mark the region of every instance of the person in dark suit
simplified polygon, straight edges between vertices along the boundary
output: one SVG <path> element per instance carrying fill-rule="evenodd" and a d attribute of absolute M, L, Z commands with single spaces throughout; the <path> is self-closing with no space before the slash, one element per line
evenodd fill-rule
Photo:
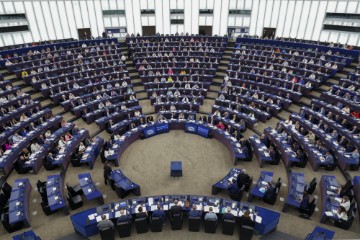
<path fill-rule="evenodd" d="M 239 220 L 240 224 L 240 226 L 247 226 L 254 227 L 255 223 L 254 222 L 251 218 L 250 215 L 250 211 L 246 210 L 243 215 L 244 216 L 241 216 Z"/>
<path fill-rule="evenodd" d="M 239 190 L 237 181 L 234 178 L 231 183 L 230 181 L 229 183 L 228 190 L 230 194 L 236 195 L 239 194 L 240 190 Z"/>
<path fill-rule="evenodd" d="M 202 213 L 201 211 L 197 210 L 197 208 L 195 204 L 192 206 L 192 210 L 189 211 L 189 217 L 201 217 Z"/>
<path fill-rule="evenodd" d="M 50 164 L 50 162 L 51 164 L 54 160 L 52 152 L 49 152 L 45 159 L 46 162 Z"/>
<path fill-rule="evenodd" d="M 222 220 L 228 219 L 229 220 L 235 220 L 235 216 L 231 213 L 231 209 L 232 211 L 231 207 L 228 206 L 226 209 L 226 211 L 222 216 Z"/>
<path fill-rule="evenodd" d="M 302 200 L 300 204 L 299 211 L 304 210 L 310 209 L 309 208 L 310 202 L 308 193 L 306 192 L 308 191 L 304 191 L 303 193 Z"/>
<path fill-rule="evenodd" d="M 141 218 L 149 216 L 148 215 L 146 211 L 144 213 L 143 208 L 144 207 L 140 206 L 138 208 L 138 213 L 136 213 L 135 217 L 136 219 Z"/>
<path fill-rule="evenodd" d="M 326 124 L 325 123 L 324 128 L 325 133 L 330 133 L 331 132 L 331 128 Z"/>
<path fill-rule="evenodd" d="M 71 132 L 72 135 L 77 135 L 79 132 L 79 128 L 76 126 L 75 125 Z"/>
<path fill-rule="evenodd" d="M 174 203 L 175 204 L 171 207 L 170 212 L 170 216 L 173 217 L 175 213 L 176 214 L 180 214 L 182 210 L 181 206 L 178 205 L 178 200 L 175 200 Z"/>
<path fill-rule="evenodd" d="M 352 152 L 355 150 L 355 147 L 352 145 L 351 144 L 349 141 L 346 146 L 346 152 L 349 152 L 347 153 Z"/>
<path fill-rule="evenodd" d="M 305 160 L 305 155 L 303 151 L 299 150 L 297 152 L 296 150 L 296 155 L 299 160 L 299 162 L 300 164 L 304 162 Z"/>
<path fill-rule="evenodd" d="M 242 172 L 238 174 L 237 179 L 237 184 L 239 189 L 241 189 L 243 185 L 248 184 L 250 180 L 250 176 L 247 174 L 243 172 Z"/>
<path fill-rule="evenodd" d="M 157 210 L 153 211 L 152 213 L 152 217 L 157 217 L 161 218 L 163 223 L 165 222 L 165 213 L 162 209 L 160 204 L 157 205 Z"/>
<path fill-rule="evenodd" d="M 287 139 L 287 143 L 288 145 L 292 145 L 294 142 L 294 140 L 291 136 L 290 134 Z"/>
<path fill-rule="evenodd" d="M 39 145 L 40 144 L 41 145 L 45 143 L 45 140 L 44 135 L 41 134 L 41 136 L 40 134 L 37 140 Z"/>
<path fill-rule="evenodd" d="M 108 161 L 106 161 L 104 165 L 104 177 L 105 185 L 107 185 L 109 176 L 111 174 L 112 170 L 112 169 Z"/>
<path fill-rule="evenodd" d="M 131 224 L 131 215 L 128 215 L 126 214 L 124 209 L 120 209 L 120 216 L 117 220 L 117 223 L 126 222 L 130 222 Z"/>

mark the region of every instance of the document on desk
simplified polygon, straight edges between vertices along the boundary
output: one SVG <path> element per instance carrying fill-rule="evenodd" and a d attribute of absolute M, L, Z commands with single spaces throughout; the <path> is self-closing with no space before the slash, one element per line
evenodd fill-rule
<path fill-rule="evenodd" d="M 327 195 L 334 195 L 334 193 L 330 191 L 326 191 Z"/>
<path fill-rule="evenodd" d="M 330 211 L 326 211 L 325 214 L 327 216 L 333 216 L 334 214 Z"/>
<path fill-rule="evenodd" d="M 262 221 L 262 217 L 256 215 L 255 218 L 255 222 L 259 223 L 260 225 Z"/>
<path fill-rule="evenodd" d="M 227 179 L 229 180 L 227 181 L 231 182 L 236 179 L 233 177 L 231 177 Z"/>
<path fill-rule="evenodd" d="M 91 221 L 95 219 L 95 215 L 93 214 L 92 214 L 88 216 L 89 220 Z"/>

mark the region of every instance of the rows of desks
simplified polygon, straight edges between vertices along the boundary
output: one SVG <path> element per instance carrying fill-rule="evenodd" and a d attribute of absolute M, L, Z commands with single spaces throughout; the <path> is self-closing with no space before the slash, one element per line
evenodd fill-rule
<path fill-rule="evenodd" d="M 160 204 L 166 213 L 174 205 L 174 201 L 178 200 L 183 212 L 186 213 L 191 210 L 191 206 L 194 204 L 205 213 L 209 211 L 209 207 L 213 206 L 214 212 L 220 216 L 225 212 L 227 207 L 231 207 L 233 215 L 240 218 L 245 210 L 250 210 L 252 214 L 251 215 L 255 221 L 255 230 L 261 235 L 265 235 L 274 230 L 279 222 L 280 217 L 280 213 L 261 207 L 255 206 L 248 203 L 238 202 L 216 197 L 188 195 L 159 195 L 161 196 L 144 197 L 129 199 L 103 205 L 103 206 L 86 210 L 75 214 L 70 217 L 74 228 L 76 232 L 85 237 L 89 237 L 98 234 L 97 222 L 101 220 L 101 215 L 104 214 L 110 219 L 114 220 L 120 216 L 119 211 L 121 209 L 125 209 L 128 215 L 136 214 L 138 206 L 143 206 L 150 212 L 156 209 L 156 205 Z"/>

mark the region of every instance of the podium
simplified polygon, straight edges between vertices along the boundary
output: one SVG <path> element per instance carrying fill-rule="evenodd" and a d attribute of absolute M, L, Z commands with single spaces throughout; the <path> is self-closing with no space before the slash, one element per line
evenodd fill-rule
<path fill-rule="evenodd" d="M 182 177 L 182 161 L 171 161 L 170 174 L 170 176 L 175 178 L 176 177 Z"/>

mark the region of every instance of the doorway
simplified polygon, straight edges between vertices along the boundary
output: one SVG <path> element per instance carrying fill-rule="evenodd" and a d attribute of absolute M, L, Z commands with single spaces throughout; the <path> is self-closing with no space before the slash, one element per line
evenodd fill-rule
<path fill-rule="evenodd" d="M 143 36 L 154 36 L 156 33 L 156 27 L 154 26 L 143 26 L 142 29 Z"/>
<path fill-rule="evenodd" d="M 199 34 L 201 35 L 212 36 L 212 26 L 199 26 Z"/>
<path fill-rule="evenodd" d="M 79 39 L 80 40 L 92 39 L 90 38 L 92 37 L 90 28 L 80 28 L 82 29 L 78 29 L 78 33 Z"/>
<path fill-rule="evenodd" d="M 266 38 L 272 39 L 274 38 L 276 30 L 276 28 L 264 28 L 263 31 L 263 38 L 268 37 Z"/>

